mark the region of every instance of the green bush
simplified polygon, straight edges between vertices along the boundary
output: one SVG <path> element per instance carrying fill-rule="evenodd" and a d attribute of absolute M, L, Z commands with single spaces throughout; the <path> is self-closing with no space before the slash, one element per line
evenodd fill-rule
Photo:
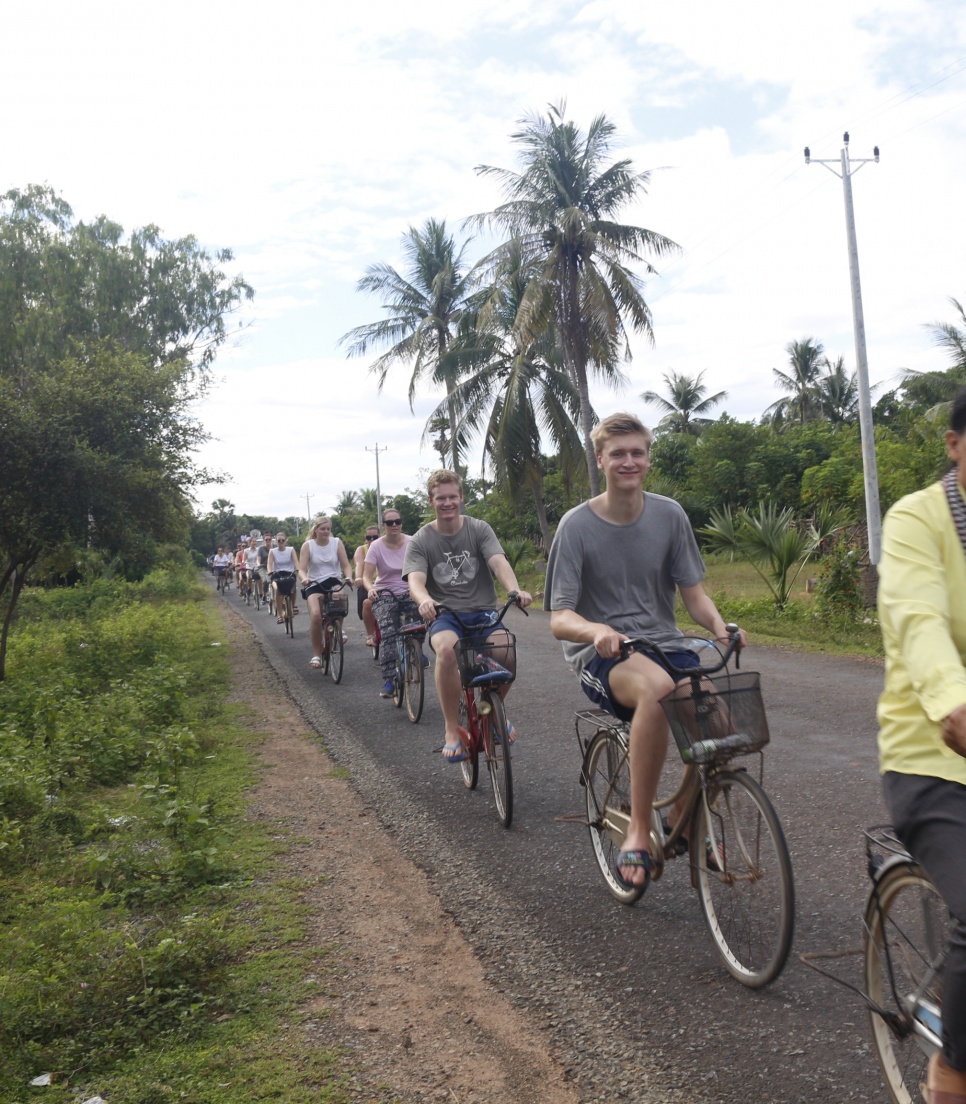
<path fill-rule="evenodd" d="M 866 616 L 861 576 L 861 551 L 846 540 L 838 540 L 820 564 L 816 603 L 816 610 L 826 623 L 853 622 Z"/>

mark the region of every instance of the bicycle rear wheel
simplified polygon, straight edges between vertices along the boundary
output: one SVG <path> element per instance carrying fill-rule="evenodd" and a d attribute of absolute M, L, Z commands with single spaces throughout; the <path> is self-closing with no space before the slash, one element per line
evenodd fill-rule
<path fill-rule="evenodd" d="M 616 857 L 622 848 L 630 818 L 630 773 L 626 738 L 611 729 L 600 729 L 592 739 L 585 756 L 583 774 L 585 789 L 587 822 L 595 858 L 610 892 L 619 902 L 633 904 L 643 895 L 644 887 L 629 887 L 618 878 Z"/>
<path fill-rule="evenodd" d="M 258 612 L 260 611 L 261 603 L 261 599 L 259 589 L 256 583 L 253 588 L 255 611 Z"/>
<path fill-rule="evenodd" d="M 934 886 L 915 863 L 900 863 L 883 874 L 869 898 L 865 916 L 863 956 L 866 992 L 871 1000 L 888 1013 L 888 1019 L 870 1010 L 869 1015 L 876 1053 L 893 1104 L 918 1104 L 922 1099 L 918 1086 L 925 1081 L 927 1059 L 936 1046 L 920 1028 L 923 1020 L 935 1027 L 940 1014 L 942 999 L 942 964 L 948 939 L 949 913 Z"/>
<path fill-rule="evenodd" d="M 424 701 L 424 692 L 425 684 L 422 652 L 420 643 L 416 638 L 408 636 L 405 643 L 406 655 L 404 695 L 408 717 L 413 724 L 418 723 L 421 717 Z"/>
<path fill-rule="evenodd" d="M 470 746 L 463 746 L 465 758 L 459 763 L 464 784 L 470 790 L 477 788 L 479 765 L 478 748 L 471 735 Z M 460 727 L 470 733 L 470 728 L 465 698 L 461 693 L 458 722 Z"/>
<path fill-rule="evenodd" d="M 344 661 L 344 653 L 342 635 L 342 620 L 333 620 L 330 624 L 331 628 L 329 642 L 330 652 L 328 672 L 335 683 L 339 684 L 342 678 Z"/>
<path fill-rule="evenodd" d="M 790 857 L 778 817 L 762 787 L 743 770 L 718 772 L 702 795 L 692 823 L 691 840 L 692 862 L 696 868 L 698 895 L 714 944 L 728 971 L 744 985 L 758 989 L 774 980 L 783 969 L 791 946 L 794 923 L 794 887 Z"/>
<path fill-rule="evenodd" d="M 486 759 L 498 815 L 504 827 L 509 828 L 512 822 L 513 806 L 513 796 L 511 762 L 511 750 L 508 735 L 508 725 L 502 700 L 496 691 L 486 691 L 481 696 L 481 703 L 490 707 L 481 719 Z"/>

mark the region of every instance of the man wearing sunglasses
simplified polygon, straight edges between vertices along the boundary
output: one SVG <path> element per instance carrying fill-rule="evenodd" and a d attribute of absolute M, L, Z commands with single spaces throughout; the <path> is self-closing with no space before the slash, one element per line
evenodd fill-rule
<path fill-rule="evenodd" d="M 401 514 L 396 508 L 386 508 L 383 519 L 384 535 L 370 544 L 365 556 L 364 583 L 381 636 L 379 655 L 384 682 L 380 697 L 392 698 L 396 655 L 397 608 L 402 620 L 414 620 L 419 618 L 418 608 L 409 595 L 409 588 L 401 576 L 407 546 L 412 538 L 403 532 Z M 388 590 L 394 597 L 378 596 Z"/>

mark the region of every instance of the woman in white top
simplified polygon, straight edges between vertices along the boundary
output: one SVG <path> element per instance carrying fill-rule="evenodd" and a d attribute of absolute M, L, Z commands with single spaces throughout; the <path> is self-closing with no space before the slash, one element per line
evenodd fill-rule
<path fill-rule="evenodd" d="M 321 668 L 321 653 L 323 649 L 322 616 L 322 594 L 338 584 L 344 575 L 351 587 L 350 566 L 345 548 L 340 538 L 332 536 L 331 520 L 323 515 L 315 519 L 308 538 L 302 545 L 299 560 L 299 575 L 303 585 L 303 596 L 307 601 L 310 614 L 310 634 L 313 652 L 310 664 L 313 668 Z M 343 633 L 343 642 L 347 639 Z"/>
<path fill-rule="evenodd" d="M 276 546 L 270 551 L 268 559 L 268 571 L 275 594 L 275 605 L 276 611 L 280 611 L 282 606 L 279 600 L 280 595 L 294 593 L 298 564 L 293 550 L 288 546 L 286 534 L 280 532 L 276 538 Z M 277 617 L 277 623 L 282 624 L 284 620 L 280 613 Z M 276 578 L 276 573 L 282 573 L 282 578 Z"/>

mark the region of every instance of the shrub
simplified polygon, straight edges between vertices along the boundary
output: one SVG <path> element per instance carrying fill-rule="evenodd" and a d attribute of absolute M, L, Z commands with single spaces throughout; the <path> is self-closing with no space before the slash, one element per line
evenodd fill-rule
<path fill-rule="evenodd" d="M 839 540 L 833 546 L 829 554 L 821 561 L 816 596 L 816 610 L 826 623 L 841 622 L 852 622 L 865 615 L 865 606 L 862 589 L 861 570 L 861 551 L 846 540 Z"/>

